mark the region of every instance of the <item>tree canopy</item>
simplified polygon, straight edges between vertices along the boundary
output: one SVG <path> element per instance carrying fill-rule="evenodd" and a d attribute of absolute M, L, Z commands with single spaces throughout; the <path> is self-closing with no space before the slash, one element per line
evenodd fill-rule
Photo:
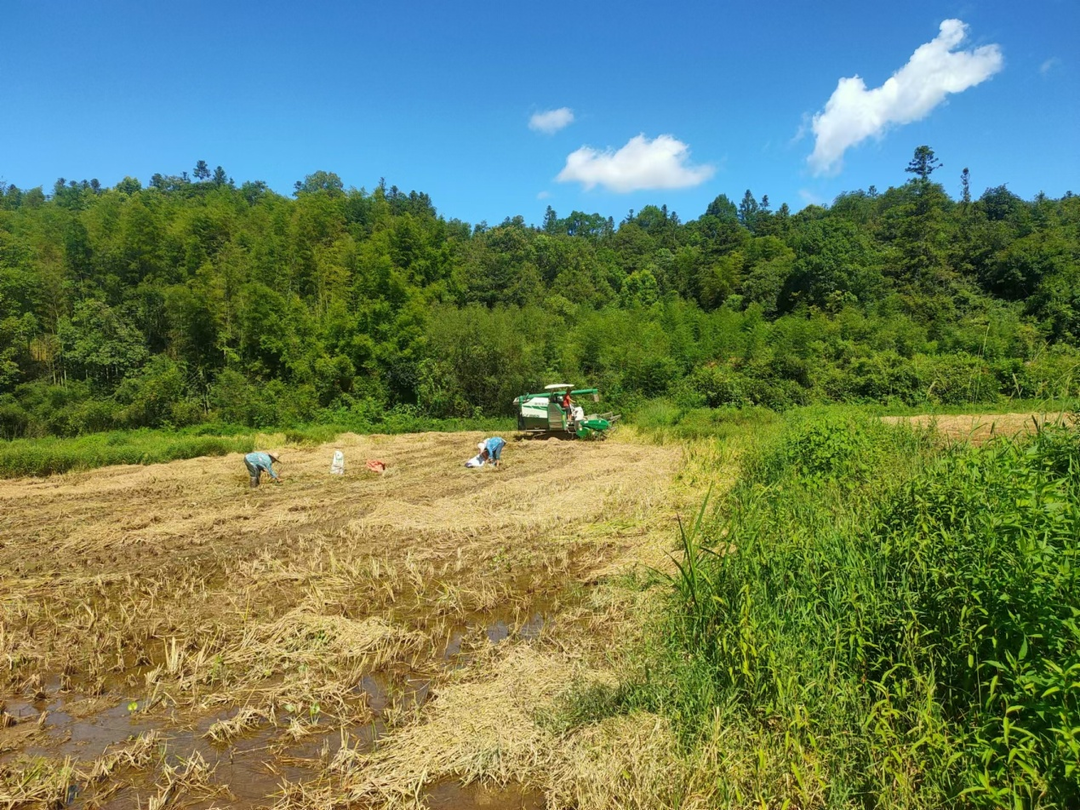
<path fill-rule="evenodd" d="M 192 176 L 155 174 L 146 186 L 130 177 L 107 189 L 98 182 L 58 180 L 51 192 L 0 185 L 0 436 L 66 434 L 109 427 L 178 425 L 214 419 L 276 426 L 374 409 L 404 408 L 435 417 L 508 414 L 513 396 L 555 378 L 601 386 L 617 402 L 664 395 L 687 405 L 759 404 L 777 408 L 819 400 L 931 402 L 983 400 L 1006 395 L 1040 396 L 1074 387 L 1080 356 L 1080 198 L 1024 200 L 999 184 L 972 201 L 967 168 L 960 176 L 960 202 L 930 177 L 942 167 L 930 147 L 919 147 L 906 170 L 914 176 L 900 186 L 845 193 L 828 206 L 810 206 L 794 214 L 746 190 L 738 206 L 722 193 L 697 217 L 683 218 L 663 205 L 632 211 L 619 223 L 595 213 L 547 211 L 538 227 L 510 215 L 496 227 L 444 218 L 428 195 L 379 183 L 373 191 L 346 187 L 335 173 L 319 170 L 298 181 L 290 199 L 257 180 L 234 184 L 223 169 L 198 160 Z"/>

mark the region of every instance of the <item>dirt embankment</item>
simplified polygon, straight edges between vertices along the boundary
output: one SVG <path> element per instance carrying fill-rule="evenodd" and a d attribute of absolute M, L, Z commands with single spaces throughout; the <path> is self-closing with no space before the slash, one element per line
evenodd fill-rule
<path fill-rule="evenodd" d="M 571 682 L 603 676 L 605 652 L 616 635 L 632 631 L 634 591 L 599 585 L 607 575 L 661 560 L 674 537 L 672 518 L 699 495 L 691 485 L 676 485 L 686 451 L 616 438 L 607 442 L 511 441 L 501 470 L 463 468 L 481 434 L 422 434 L 393 437 L 347 435 L 319 448 L 279 448 L 283 483 L 251 490 L 240 455 L 143 467 L 119 467 L 41 479 L 0 481 L 0 795 L 0 807 L 56 803 L 117 807 L 173 804 L 303 807 L 340 805 L 523 806 L 579 801 L 584 780 L 596 779 L 595 752 L 558 739 L 538 719 Z M 345 451 L 347 475 L 328 474 L 334 449 Z M 382 476 L 363 469 L 369 458 L 387 463 Z"/>

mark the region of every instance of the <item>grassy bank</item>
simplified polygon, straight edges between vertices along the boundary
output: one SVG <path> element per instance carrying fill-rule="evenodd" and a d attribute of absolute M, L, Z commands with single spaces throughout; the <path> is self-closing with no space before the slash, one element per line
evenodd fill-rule
<path fill-rule="evenodd" d="M 662 440 L 688 440 L 705 437 L 734 438 L 750 430 L 758 431 L 762 426 L 780 423 L 781 415 L 768 408 L 755 406 L 687 407 L 670 399 L 658 398 L 642 402 L 632 411 L 626 414 L 626 420 Z M 1066 414 L 1080 411 L 1080 401 L 1060 399 L 1020 400 L 1016 399 L 990 403 L 956 405 L 916 408 L 897 403 L 892 405 L 869 404 L 857 406 L 859 412 L 868 416 L 893 416 L 902 417 L 918 415 L 944 416 L 974 414 L 992 415 L 1018 413 L 1053 414 Z M 838 406 L 823 406 L 810 412 L 836 411 Z M 807 409 L 793 409 L 794 413 Z"/>
<path fill-rule="evenodd" d="M 255 448 L 254 434 L 225 436 L 178 434 L 162 431 L 141 430 L 137 431 L 119 431 L 68 438 L 23 439 L 0 443 L 0 477 L 40 476 L 121 464 L 150 464 L 202 456 L 216 456 L 234 452 L 248 452 Z"/>
<path fill-rule="evenodd" d="M 789 414 L 744 457 L 742 478 L 727 498 L 682 527 L 682 552 L 667 604 L 633 674 L 611 691 L 580 695 L 574 710 L 579 725 L 613 714 L 647 712 L 668 717 L 682 742 L 694 779 L 685 789 L 721 807 L 1080 807 L 1080 439 L 1077 429 L 1046 428 L 1031 438 L 993 441 L 981 449 L 958 445 L 943 449 L 926 434 L 884 424 L 855 411 L 831 409 Z"/>
<path fill-rule="evenodd" d="M 296 428 L 255 430 L 231 425 L 206 425 L 174 431 L 150 429 L 96 433 L 68 438 L 19 439 L 0 442 L 0 478 L 47 475 L 119 464 L 151 464 L 204 456 L 215 456 L 285 445 L 308 446 L 332 441 L 336 435 L 346 432 L 395 434 L 428 431 L 450 432 L 465 430 L 508 431 L 513 429 L 513 421 L 508 419 L 464 420 L 438 420 L 399 416 L 373 424 L 313 425 Z"/>

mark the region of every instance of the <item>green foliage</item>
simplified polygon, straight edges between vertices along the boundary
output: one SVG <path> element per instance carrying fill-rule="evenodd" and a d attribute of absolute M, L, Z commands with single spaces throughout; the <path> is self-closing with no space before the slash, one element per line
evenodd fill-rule
<path fill-rule="evenodd" d="M 917 356 L 915 360 L 915 374 L 927 383 L 927 400 L 932 403 L 948 404 L 992 402 L 998 398 L 999 384 L 993 377 L 986 363 L 974 357 L 958 354 L 933 357 Z"/>
<path fill-rule="evenodd" d="M 461 309 L 454 307 L 440 307 L 435 310 L 426 331 L 431 357 L 420 364 L 419 404 L 426 412 L 439 417 L 465 417 L 477 414 L 495 415 L 508 412 L 510 402 L 518 395 L 542 386 L 556 338 L 557 322 L 542 309 L 533 307 L 523 309 L 498 307 L 489 309 L 474 304 Z"/>
<path fill-rule="evenodd" d="M 1004 362 L 999 365 L 999 374 L 1004 380 L 1003 388 L 1018 397 L 1031 399 L 1074 398 L 1080 390 L 1080 357 L 1062 347 L 1056 347 L 1027 362 Z M 1008 382 L 1013 382 L 1013 388 L 1009 388 Z"/>
<path fill-rule="evenodd" d="M 742 375 L 733 369 L 721 365 L 711 364 L 695 368 L 683 381 L 683 391 L 690 396 L 689 400 L 711 408 L 726 406 L 739 407 L 750 403 L 749 381 Z"/>
<path fill-rule="evenodd" d="M 234 370 L 226 369 L 218 376 L 211 393 L 211 404 L 221 420 L 227 423 L 254 426 L 269 424 L 272 418 L 272 403 L 240 373 Z"/>
<path fill-rule="evenodd" d="M 929 146 L 923 145 L 916 148 L 913 158 L 909 163 L 905 171 L 914 174 L 922 181 L 927 181 L 931 173 L 942 166 L 941 162 L 936 157 L 933 150 Z"/>
<path fill-rule="evenodd" d="M 734 806 L 789 803 L 801 807 L 1075 807 L 1080 800 L 1080 623 L 1080 430 L 1045 427 L 1030 440 L 1000 441 L 980 449 L 939 449 L 924 435 L 880 424 L 855 411 L 830 409 L 791 413 L 779 435 L 769 432 L 745 461 L 743 477 L 722 505 L 683 525 L 669 608 L 638 668 L 604 703 L 604 713 L 644 708 L 672 716 L 688 745 L 721 745 L 728 766 L 719 771 L 720 788 Z"/>
<path fill-rule="evenodd" d="M 26 435 L 31 421 L 31 416 L 17 401 L 11 394 L 0 395 L 0 439 L 7 440 Z"/>
<path fill-rule="evenodd" d="M 761 466 L 755 471 L 765 485 L 773 484 L 785 477 L 792 477 L 805 484 L 825 482 L 842 487 L 856 487 L 868 481 L 883 461 L 888 430 L 879 421 L 854 412 L 810 409 L 797 411 L 789 418 L 782 441 L 763 455 L 756 463 Z"/>
<path fill-rule="evenodd" d="M 646 205 L 621 221 L 577 211 L 564 218 L 549 208 L 539 229 L 511 216 L 495 227 L 441 218 L 428 195 L 379 183 L 373 192 L 346 187 L 334 172 L 316 171 L 297 183 L 293 197 L 280 197 L 259 180 L 236 186 L 223 169 L 199 160 L 193 176 L 155 174 L 146 187 L 131 177 L 108 189 L 93 181 L 58 183 L 51 193 L 6 187 L 0 197 L 0 387 L 3 436 L 66 435 L 115 427 L 162 427 L 225 419 L 251 426 L 294 425 L 358 407 L 418 408 L 420 417 L 509 416 L 516 394 L 559 377 L 602 388 L 608 403 L 618 409 L 664 394 L 687 406 L 761 406 L 782 410 L 812 403 L 856 400 L 942 407 L 1069 387 L 1046 376 L 1080 358 L 1080 207 L 1074 198 L 1022 200 L 1002 185 L 955 205 L 930 176 L 939 163 L 930 147 L 919 147 L 909 169 L 916 178 L 900 187 L 841 194 L 831 207 L 809 206 L 794 215 L 747 190 L 738 206 L 722 193 L 695 219 L 684 220 L 664 205 Z"/>
<path fill-rule="evenodd" d="M 1019 801 L 1026 806 L 1071 807 L 1080 802 L 1080 623 L 1080 476 L 1080 432 L 1047 426 L 1029 443 L 1003 443 L 982 452 L 956 453 L 901 492 L 882 519 L 884 565 L 907 578 L 911 595 L 905 606 L 912 614 L 892 617 L 894 638 L 919 639 L 911 649 L 882 644 L 883 652 L 937 676 L 935 698 L 959 737 L 961 791 L 974 806 L 992 807 Z"/>
<path fill-rule="evenodd" d="M 181 425 L 201 421 L 201 414 L 197 404 L 184 401 L 184 375 L 182 367 L 165 356 L 157 356 L 136 376 L 130 376 L 124 379 L 116 390 L 115 399 L 122 406 L 114 415 L 118 423 L 128 427 L 152 427 L 164 424 Z"/>
<path fill-rule="evenodd" d="M 121 432 L 102 433 L 71 439 L 46 438 L 29 440 L 23 439 L 0 444 L 0 477 L 40 476 L 117 464 L 148 464 L 204 456 L 214 456 L 237 452 L 250 452 L 254 447 L 254 435 L 230 436 L 180 435 L 146 431 L 125 431 Z"/>
<path fill-rule="evenodd" d="M 103 381 L 118 379 L 131 370 L 138 367 L 146 360 L 147 351 L 137 330 L 127 321 L 103 302 L 91 300 L 78 303 L 70 320 L 61 321 L 58 327 L 58 333 L 64 354 L 71 362 L 75 370 L 80 371 L 89 379 Z"/>
<path fill-rule="evenodd" d="M 765 409 L 752 407 L 723 407 L 719 408 L 681 407 L 666 399 L 654 399 L 642 403 L 632 415 L 630 421 L 658 441 L 683 441 L 702 438 L 728 439 L 738 436 L 751 427 L 763 429 L 777 421 L 778 417 L 774 412 Z"/>

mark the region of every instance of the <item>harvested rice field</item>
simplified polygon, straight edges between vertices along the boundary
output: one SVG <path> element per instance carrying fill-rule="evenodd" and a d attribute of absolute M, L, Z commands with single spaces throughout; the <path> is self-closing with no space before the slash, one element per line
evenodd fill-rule
<path fill-rule="evenodd" d="M 551 719 L 570 688 L 614 677 L 619 644 L 639 629 L 649 592 L 619 584 L 633 571 L 662 566 L 677 537 L 675 517 L 691 513 L 725 461 L 716 448 L 699 452 L 640 441 L 629 430 L 605 442 L 510 440 L 502 468 L 465 469 L 481 434 L 347 435 L 321 447 L 283 447 L 269 436 L 263 449 L 280 450 L 282 483 L 252 490 L 240 455 L 117 468 L 0 483 L 0 808 L 337 807 L 521 808 L 602 806 L 616 792 L 677 779 L 663 759 L 672 736 L 658 718 L 619 718 L 583 732 L 565 732 Z M 346 476 L 329 475 L 333 452 L 345 452 Z M 386 463 L 382 475 L 365 468 L 368 459 Z"/>
<path fill-rule="evenodd" d="M 1071 420 L 1063 413 L 1006 413 L 1000 414 L 932 415 L 899 416 L 883 417 L 883 421 L 889 424 L 907 424 L 916 428 L 932 430 L 947 441 L 969 442 L 978 446 L 998 437 L 1010 437 L 1031 433 L 1043 424 L 1067 424 Z"/>

